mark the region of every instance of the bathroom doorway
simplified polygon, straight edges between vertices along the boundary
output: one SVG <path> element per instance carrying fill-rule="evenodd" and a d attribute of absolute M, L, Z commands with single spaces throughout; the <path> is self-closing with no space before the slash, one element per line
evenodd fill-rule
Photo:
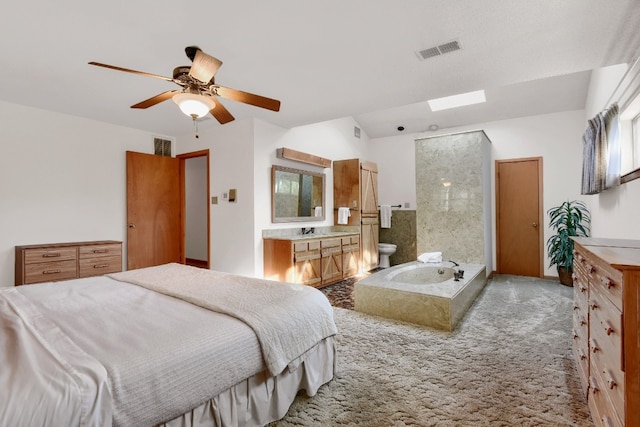
<path fill-rule="evenodd" d="M 181 164 L 184 193 L 183 207 L 184 223 L 184 240 L 185 264 L 208 269 L 210 265 L 210 238 L 209 225 L 210 221 L 209 198 L 209 150 L 203 150 L 194 152 L 176 155 Z"/>
<path fill-rule="evenodd" d="M 496 202 L 496 241 L 497 273 L 536 277 L 543 277 L 542 208 L 542 157 L 504 160 L 496 160 L 495 164 Z"/>

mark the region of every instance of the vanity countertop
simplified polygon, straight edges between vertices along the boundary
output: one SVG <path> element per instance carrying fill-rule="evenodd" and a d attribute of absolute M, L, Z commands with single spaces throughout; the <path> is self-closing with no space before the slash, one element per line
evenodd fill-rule
<path fill-rule="evenodd" d="M 360 234 L 356 232 L 340 231 L 334 232 L 327 232 L 307 234 L 297 234 L 276 236 L 264 237 L 264 239 L 278 240 L 296 240 L 317 239 L 339 237 L 347 236 L 352 235 L 356 235 Z"/>

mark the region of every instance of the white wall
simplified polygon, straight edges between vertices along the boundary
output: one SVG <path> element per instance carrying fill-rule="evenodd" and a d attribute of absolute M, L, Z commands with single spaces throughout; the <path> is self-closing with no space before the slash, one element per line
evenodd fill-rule
<path fill-rule="evenodd" d="M 12 286 L 14 282 L 14 245 L 96 240 L 126 240 L 126 171 L 125 150 L 153 153 L 153 135 L 146 132 L 4 102 L 0 102 L 2 153 L 0 157 L 0 286 Z"/>
<path fill-rule="evenodd" d="M 182 154 L 206 149 L 210 149 L 210 196 L 218 196 L 218 204 L 211 204 L 210 222 L 211 226 L 211 259 L 210 265 L 212 269 L 251 276 L 254 274 L 255 253 L 251 249 L 254 245 L 254 235 L 255 225 L 253 220 L 255 207 L 254 200 L 254 160 L 253 151 L 254 131 L 253 120 L 237 120 L 224 125 L 201 131 L 197 140 L 192 132 L 177 138 L 177 153 Z M 230 189 L 237 189 L 237 201 L 232 204 L 223 198 L 223 194 L 228 193 Z"/>
<path fill-rule="evenodd" d="M 368 137 L 363 131 L 360 138 L 354 137 L 354 127 L 359 125 L 350 117 L 295 128 L 287 130 L 262 121 L 255 121 L 254 161 L 255 165 L 255 232 L 254 237 L 255 275 L 259 277 L 263 276 L 263 254 L 262 229 L 333 226 L 333 182 L 332 169 L 302 163 L 276 157 L 276 149 L 284 147 L 334 160 L 357 158 L 364 160 L 371 160 L 368 151 Z M 299 169 L 325 173 L 325 221 L 319 222 L 271 223 L 271 168 L 273 164 Z"/>
<path fill-rule="evenodd" d="M 640 212 L 640 178 L 626 183 L 614 189 L 607 190 L 597 195 L 583 196 L 591 211 L 592 217 L 592 236 L 599 237 L 634 239 L 640 239 L 640 225 L 638 221 L 638 212 Z M 601 110 L 608 107 L 607 103 L 618 101 L 610 97 L 627 69 L 626 65 L 606 67 L 593 73 L 590 84 L 589 95 L 585 109 L 585 121 L 592 118 Z"/>
<path fill-rule="evenodd" d="M 543 156 L 543 209 L 545 216 L 548 209 L 564 201 L 580 198 L 580 189 L 582 146 L 581 136 L 585 126 L 584 110 L 565 112 L 478 124 L 471 126 L 448 129 L 432 133 L 412 134 L 370 140 L 370 158 L 379 164 L 379 197 L 381 203 L 396 203 L 399 198 L 404 200 L 412 197 L 411 208 L 415 210 L 415 150 L 414 139 L 427 136 L 482 129 L 492 142 L 491 150 L 492 239 L 495 243 L 495 160 L 535 157 Z M 557 274 L 555 269 L 549 269 L 545 260 L 545 275 L 553 276 Z M 551 233 L 545 224 L 544 231 L 544 241 L 550 237 Z M 493 252 L 493 265 L 496 265 L 495 246 Z"/>
<path fill-rule="evenodd" d="M 210 199 L 208 192 L 206 179 L 207 175 L 207 158 L 204 156 L 185 159 L 185 214 L 186 218 L 185 233 L 185 252 L 186 258 L 201 260 L 207 260 L 207 244 L 208 242 L 206 233 L 208 220 L 207 215 L 207 205 Z"/>

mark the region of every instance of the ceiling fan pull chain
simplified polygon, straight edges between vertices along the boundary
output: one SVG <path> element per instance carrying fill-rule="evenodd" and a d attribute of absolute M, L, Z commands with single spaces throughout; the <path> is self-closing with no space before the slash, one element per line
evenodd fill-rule
<path fill-rule="evenodd" d="M 199 138 L 198 129 L 198 122 L 197 122 L 195 117 L 194 116 L 193 120 L 195 131 L 195 138 L 197 139 Z"/>

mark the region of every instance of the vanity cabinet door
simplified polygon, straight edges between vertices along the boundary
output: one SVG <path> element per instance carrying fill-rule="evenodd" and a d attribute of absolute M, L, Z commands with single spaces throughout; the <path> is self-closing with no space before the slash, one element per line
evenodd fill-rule
<path fill-rule="evenodd" d="M 322 272 L 322 284 L 328 284 L 342 279 L 342 255 L 341 238 L 334 238 L 332 239 L 325 239 L 321 240 L 321 250 L 322 258 L 321 256 Z"/>
<path fill-rule="evenodd" d="M 359 270 L 360 249 L 359 240 L 359 235 L 342 238 L 342 278 L 348 278 L 357 274 Z"/>
<path fill-rule="evenodd" d="M 316 240 L 310 241 L 303 241 L 294 243 L 293 259 L 294 263 L 294 279 L 295 283 L 299 283 L 316 287 L 321 285 L 320 241 Z"/>

